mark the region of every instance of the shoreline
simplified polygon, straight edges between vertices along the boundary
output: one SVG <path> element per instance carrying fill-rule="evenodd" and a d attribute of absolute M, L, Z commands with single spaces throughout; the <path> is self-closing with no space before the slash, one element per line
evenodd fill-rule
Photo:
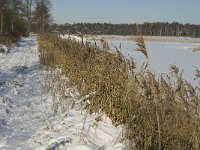
<path fill-rule="evenodd" d="M 153 42 L 165 42 L 182 43 L 200 43 L 200 38 L 184 37 L 178 37 L 170 36 L 172 37 L 166 36 L 144 36 L 144 40 L 146 41 Z M 103 39 L 107 40 L 122 41 L 134 41 L 137 36 L 133 35 L 127 35 L 129 36 L 125 35 L 89 35 L 87 34 L 83 36 L 87 38 L 88 39 Z"/>

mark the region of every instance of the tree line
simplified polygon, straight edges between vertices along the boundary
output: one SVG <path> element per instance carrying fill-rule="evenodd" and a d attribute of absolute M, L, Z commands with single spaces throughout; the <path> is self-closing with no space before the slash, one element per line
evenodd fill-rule
<path fill-rule="evenodd" d="M 120 24 L 100 23 L 88 23 L 64 24 L 60 25 L 56 24 L 51 25 L 52 30 L 54 30 L 65 33 L 76 33 L 80 32 L 83 34 L 98 34 L 119 35 L 135 35 L 139 34 L 153 36 L 181 36 L 196 37 L 200 37 L 200 25 L 187 24 L 183 24 L 176 22 L 170 23 L 157 22 L 153 23 L 133 24 Z"/>
<path fill-rule="evenodd" d="M 0 0 L 0 35 L 3 36 L 11 33 L 15 33 L 19 35 L 23 35 L 27 34 L 32 31 L 37 32 L 44 32 L 46 28 L 44 27 L 47 26 L 52 21 L 51 10 L 51 5 L 50 0 Z"/>

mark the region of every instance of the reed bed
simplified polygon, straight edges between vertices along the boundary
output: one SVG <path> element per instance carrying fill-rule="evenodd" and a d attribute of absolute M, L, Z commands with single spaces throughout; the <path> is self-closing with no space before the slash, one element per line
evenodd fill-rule
<path fill-rule="evenodd" d="M 158 77 L 148 69 L 148 65 L 143 67 L 139 70 L 136 69 L 136 65 L 133 60 L 126 59 L 118 49 L 114 52 L 110 50 L 108 44 L 105 42 L 101 42 L 103 43 L 101 48 L 87 44 L 80 43 L 73 40 L 67 39 L 64 40 L 53 34 L 39 34 L 38 38 L 40 53 L 40 61 L 41 65 L 47 68 L 59 68 L 62 70 L 62 74 L 69 78 L 68 86 L 76 86 L 82 97 L 87 97 L 82 100 L 87 102 L 86 109 L 91 113 L 104 113 L 109 117 L 116 126 L 123 125 L 125 129 L 123 136 L 128 144 L 126 148 L 128 149 L 141 150 L 152 150 L 156 149 L 163 150 L 169 150 L 173 149 L 180 150 L 188 150 L 192 149 L 196 150 L 200 150 L 200 105 L 199 88 L 193 86 L 182 78 L 182 72 L 174 65 L 170 65 L 170 73 L 167 75 Z M 139 37 L 137 41 L 138 49 L 136 50 L 143 53 L 148 58 L 147 52 L 143 38 Z M 197 68 L 197 80 L 200 78 L 199 71 Z M 62 102 L 62 106 L 66 103 Z"/>

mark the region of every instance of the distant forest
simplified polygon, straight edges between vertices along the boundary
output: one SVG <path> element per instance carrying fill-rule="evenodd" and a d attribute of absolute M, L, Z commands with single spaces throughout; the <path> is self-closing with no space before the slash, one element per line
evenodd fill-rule
<path fill-rule="evenodd" d="M 170 23 L 165 23 L 157 22 L 155 23 L 134 24 L 119 24 L 99 23 L 86 23 L 66 24 L 59 25 L 57 24 L 53 24 L 52 26 L 52 30 L 61 32 L 62 33 L 68 33 L 72 34 L 76 33 L 89 34 L 97 34 L 118 35 L 136 35 L 138 34 L 156 36 L 179 36 L 196 37 L 200 37 L 200 25 L 186 24 L 181 24 L 176 22 Z"/>

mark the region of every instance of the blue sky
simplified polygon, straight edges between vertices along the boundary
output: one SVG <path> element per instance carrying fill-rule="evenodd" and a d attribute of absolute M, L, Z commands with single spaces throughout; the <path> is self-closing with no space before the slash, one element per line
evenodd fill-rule
<path fill-rule="evenodd" d="M 155 22 L 172 22 L 174 21 L 184 23 L 200 24 L 200 0 L 51 0 L 52 4 L 52 11 L 55 23 L 69 23 L 88 22 L 92 23 L 97 22 L 104 23 L 102 22 L 117 23 L 132 23 Z"/>

